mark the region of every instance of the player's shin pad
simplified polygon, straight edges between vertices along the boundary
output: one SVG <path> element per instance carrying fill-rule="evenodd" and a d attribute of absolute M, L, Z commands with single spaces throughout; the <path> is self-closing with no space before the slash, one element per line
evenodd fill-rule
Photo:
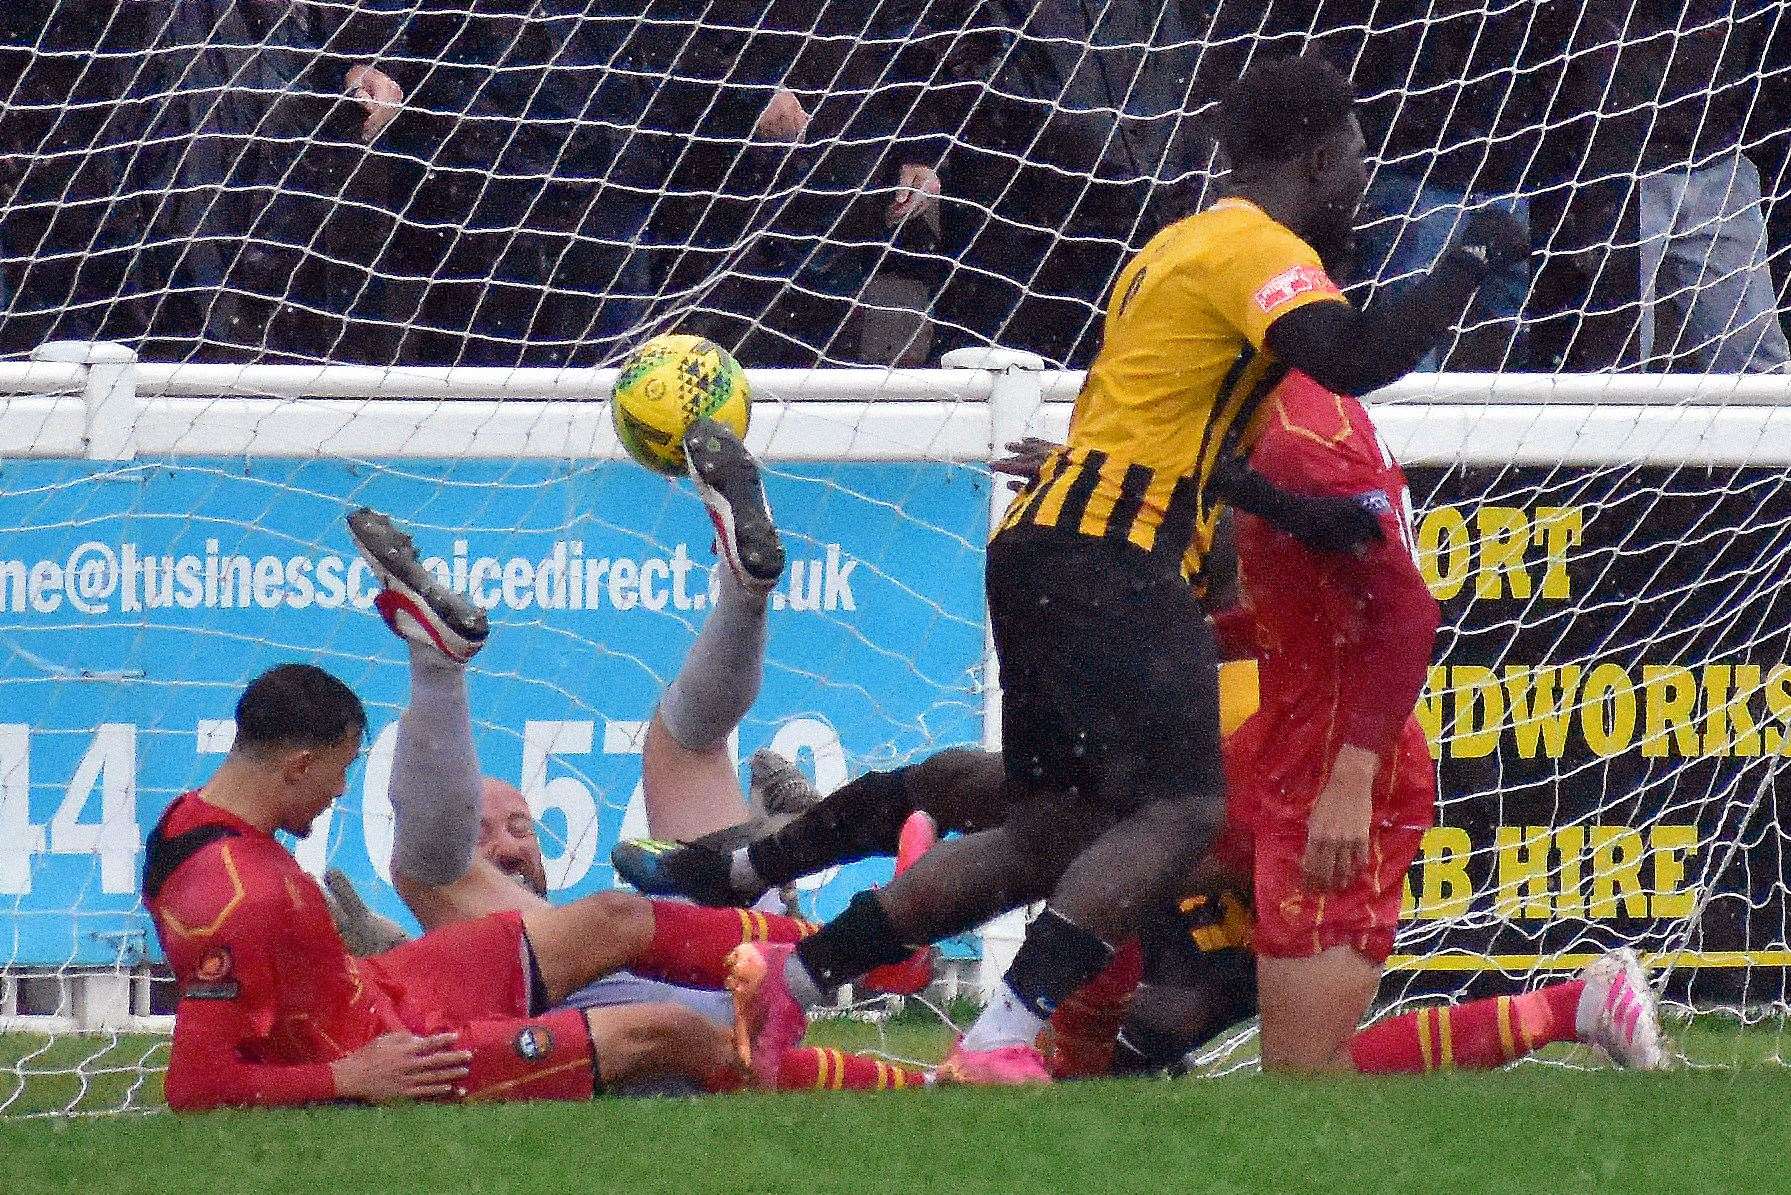
<path fill-rule="evenodd" d="M 864 891 L 854 896 L 843 913 L 796 946 L 796 956 L 818 985 L 825 991 L 830 991 L 876 967 L 904 960 L 914 948 L 902 940 L 874 892 Z"/>
<path fill-rule="evenodd" d="M 1057 1005 L 1071 992 L 1086 983 L 1107 966 L 1114 949 L 1096 935 L 1072 923 L 1054 910 L 1047 907 L 1027 929 L 1026 936 L 1004 979 L 1021 1003 L 1042 1020 L 1050 1018 Z"/>

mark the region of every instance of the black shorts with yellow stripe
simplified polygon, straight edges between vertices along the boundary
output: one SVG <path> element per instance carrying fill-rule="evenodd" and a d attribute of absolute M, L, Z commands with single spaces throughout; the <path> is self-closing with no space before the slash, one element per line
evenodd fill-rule
<path fill-rule="evenodd" d="M 1195 593 L 1180 575 L 1179 562 L 1148 553 L 1123 539 L 1092 538 L 1054 528 L 1023 524 L 999 533 L 988 549 L 986 575 L 990 623 L 1001 671 L 1003 760 L 1009 779 L 1031 793 L 1070 793 L 1122 814 L 1156 800 L 1223 801 L 1215 646 Z"/>
<path fill-rule="evenodd" d="M 1138 929 L 1143 955 L 1143 983 L 1159 990 L 1155 997 L 1157 1027 L 1177 1057 L 1199 1048 L 1234 1026 L 1258 1014 L 1256 958 L 1251 942 L 1253 918 L 1247 892 L 1225 887 L 1166 902 L 1146 911 Z"/>

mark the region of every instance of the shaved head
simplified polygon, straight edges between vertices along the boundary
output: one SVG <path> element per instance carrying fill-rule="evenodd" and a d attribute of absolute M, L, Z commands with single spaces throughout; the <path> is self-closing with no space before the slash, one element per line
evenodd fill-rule
<path fill-rule="evenodd" d="M 482 857 L 538 895 L 546 896 L 547 888 L 543 858 L 533 819 L 526 798 L 515 786 L 497 778 L 487 777 L 483 780 L 480 830 L 477 848 Z"/>

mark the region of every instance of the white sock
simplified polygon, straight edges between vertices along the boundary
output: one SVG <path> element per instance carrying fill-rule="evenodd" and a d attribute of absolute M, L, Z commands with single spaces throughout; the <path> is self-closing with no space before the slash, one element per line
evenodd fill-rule
<path fill-rule="evenodd" d="M 751 863 L 748 847 L 741 847 L 734 850 L 731 857 L 729 881 L 736 893 L 743 895 L 762 895 L 769 887 L 759 875 Z"/>
<path fill-rule="evenodd" d="M 997 988 L 990 1001 L 964 1037 L 960 1047 L 966 1050 L 980 1051 L 1018 1044 L 1032 1046 L 1046 1021 L 1024 1005 L 1009 985 L 1004 980 Z"/>
<path fill-rule="evenodd" d="M 826 994 L 812 976 L 796 954 L 792 952 L 787 958 L 785 966 L 785 981 L 793 997 L 805 1008 L 812 1008 L 829 1002 Z"/>

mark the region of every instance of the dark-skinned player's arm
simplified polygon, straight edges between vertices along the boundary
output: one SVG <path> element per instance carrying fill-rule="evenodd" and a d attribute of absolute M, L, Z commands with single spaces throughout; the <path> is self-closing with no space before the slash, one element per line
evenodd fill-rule
<path fill-rule="evenodd" d="M 1356 433 L 1342 440 L 1271 433 L 1265 437 L 1252 462 L 1276 484 L 1356 502 L 1382 523 L 1382 538 L 1357 554 L 1326 553 L 1318 558 L 1327 579 L 1312 599 L 1323 604 L 1322 618 L 1341 640 L 1341 674 L 1337 753 L 1312 812 L 1303 871 L 1318 889 L 1346 887 L 1367 862 L 1373 786 L 1380 762 L 1393 751 L 1425 684 L 1441 613 L 1416 563 L 1401 512 L 1403 495 L 1386 493 L 1379 445 Z"/>
<path fill-rule="evenodd" d="M 1268 325 L 1263 341 L 1278 359 L 1338 393 L 1360 397 L 1411 372 L 1464 315 L 1478 287 L 1492 274 L 1522 261 L 1530 253 L 1527 233 L 1515 218 L 1500 209 L 1484 208 L 1471 214 L 1464 229 L 1429 274 L 1398 295 L 1376 301 L 1364 312 L 1342 300 L 1312 302 L 1291 308 Z M 1282 529 L 1317 551 L 1348 552 L 1380 539 L 1380 529 L 1360 511 L 1325 497 L 1288 490 L 1238 459 L 1218 463 L 1209 488 L 1215 496 Z"/>
<path fill-rule="evenodd" d="M 1527 232 L 1518 219 L 1498 208 L 1482 208 L 1468 216 L 1462 232 L 1428 273 L 1399 294 L 1379 299 L 1362 311 L 1345 302 L 1316 302 L 1293 308 L 1269 325 L 1265 343 L 1278 359 L 1336 392 L 1359 397 L 1411 373 L 1465 314 L 1476 290 L 1493 274 L 1523 261 L 1531 252 Z"/>

